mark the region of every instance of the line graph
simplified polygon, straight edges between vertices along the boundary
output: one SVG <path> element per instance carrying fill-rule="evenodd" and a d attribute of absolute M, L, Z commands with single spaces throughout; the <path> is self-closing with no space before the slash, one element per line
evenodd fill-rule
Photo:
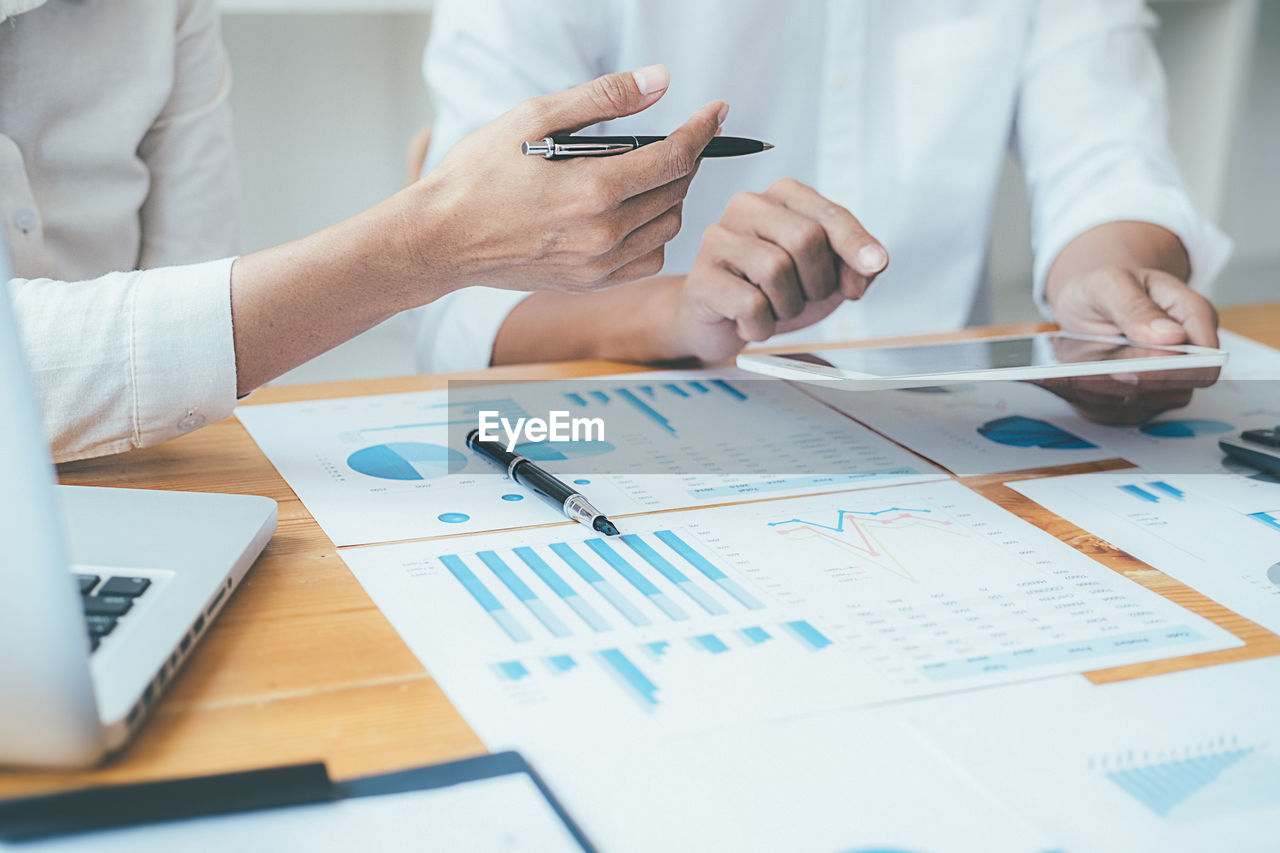
<path fill-rule="evenodd" d="M 920 583 L 919 579 L 894 553 L 882 534 L 891 531 L 895 532 L 910 528 L 923 527 L 952 536 L 967 537 L 967 532 L 957 529 L 953 521 L 936 516 L 932 510 L 897 506 L 875 511 L 837 510 L 834 525 L 798 518 L 768 523 L 779 535 L 798 542 L 818 540 L 844 551 L 857 555 L 872 566 L 911 583 Z"/>

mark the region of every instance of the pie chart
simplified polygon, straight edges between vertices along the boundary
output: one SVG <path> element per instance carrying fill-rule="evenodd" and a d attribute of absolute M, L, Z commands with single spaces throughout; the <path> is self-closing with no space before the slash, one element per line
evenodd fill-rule
<path fill-rule="evenodd" d="M 1198 436 L 1214 435 L 1229 432 L 1234 429 L 1232 425 L 1221 421 L 1202 419 L 1181 419 L 1152 422 L 1140 427 L 1140 431 L 1144 434 L 1160 438 L 1190 438 Z"/>
<path fill-rule="evenodd" d="M 1018 415 L 1014 415 L 987 422 L 977 430 L 982 436 L 993 442 L 1008 446 L 1029 448 L 1034 447 L 1053 449 L 1089 449 L 1097 446 L 1049 422 Z"/>
<path fill-rule="evenodd" d="M 431 479 L 462 470 L 467 462 L 466 456 L 455 450 L 439 445 L 415 442 L 397 442 L 376 445 L 360 449 L 348 457 L 347 464 L 351 469 L 361 474 L 379 479 L 407 481 Z"/>

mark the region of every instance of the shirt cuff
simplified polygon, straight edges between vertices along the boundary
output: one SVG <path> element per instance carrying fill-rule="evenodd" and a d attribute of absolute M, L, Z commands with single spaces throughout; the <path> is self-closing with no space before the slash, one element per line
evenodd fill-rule
<path fill-rule="evenodd" d="M 1195 212 L 1185 194 L 1178 189 L 1148 185 L 1117 184 L 1090 194 L 1088 200 L 1069 209 L 1050 226 L 1035 253 L 1034 276 L 1034 295 L 1036 304 L 1044 318 L 1053 319 L 1053 313 L 1045 298 L 1045 281 L 1050 267 L 1061 251 L 1080 234 L 1108 222 L 1125 221 L 1146 222 L 1166 228 L 1181 241 L 1190 261 L 1191 277 L 1188 285 L 1203 294 L 1222 271 L 1231 255 L 1233 243 L 1220 229 Z"/>
<path fill-rule="evenodd" d="M 473 287 L 450 294 L 434 302 L 414 310 L 415 334 L 415 353 L 418 369 L 423 372 L 445 373 L 483 369 L 490 365 L 496 336 L 509 313 L 529 294 L 521 292 L 485 287 Z"/>
<path fill-rule="evenodd" d="M 135 288 L 132 310 L 132 369 L 135 446 L 150 446 L 181 435 L 230 415 L 235 407 L 237 384 L 230 292 L 232 257 L 200 264 L 151 270 L 142 273 Z"/>

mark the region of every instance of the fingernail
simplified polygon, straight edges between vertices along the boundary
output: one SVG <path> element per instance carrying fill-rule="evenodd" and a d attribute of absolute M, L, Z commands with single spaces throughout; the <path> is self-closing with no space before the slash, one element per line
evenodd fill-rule
<path fill-rule="evenodd" d="M 729 113 L 730 108 L 728 104 L 723 104 L 719 111 L 717 116 L 718 124 L 723 125 Z"/>
<path fill-rule="evenodd" d="M 888 258 L 883 248 L 875 244 L 870 244 L 860 249 L 857 255 L 857 261 L 860 271 L 866 274 L 875 274 L 882 270 L 887 263 Z"/>
<path fill-rule="evenodd" d="M 1112 379 L 1120 383 L 1135 386 L 1137 386 L 1140 382 L 1139 375 L 1132 373 L 1117 373 L 1112 375 Z"/>
<path fill-rule="evenodd" d="M 656 64 L 632 71 L 632 75 L 641 94 L 648 94 L 666 89 L 669 84 L 669 73 L 664 65 Z"/>
<path fill-rule="evenodd" d="M 1164 335 L 1173 334 L 1182 335 L 1184 331 L 1183 327 L 1175 321 L 1167 318 L 1159 318 L 1149 322 L 1149 327 L 1151 331 L 1157 334 Z"/>

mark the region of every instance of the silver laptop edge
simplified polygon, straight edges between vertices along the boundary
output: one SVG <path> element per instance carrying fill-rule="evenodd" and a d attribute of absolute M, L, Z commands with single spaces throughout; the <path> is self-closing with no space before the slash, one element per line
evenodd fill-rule
<path fill-rule="evenodd" d="M 0 574 L 7 594 L 0 598 L 0 765 L 88 766 L 123 745 L 135 731 L 269 540 L 276 527 L 276 503 L 265 497 L 57 486 L 8 291 L 11 277 L 7 254 L 0 244 L 0 385 L 0 444 L 7 452 L 5 484 L 0 491 Z M 80 595 L 72 573 L 148 578 L 152 584 L 91 655 Z"/>

